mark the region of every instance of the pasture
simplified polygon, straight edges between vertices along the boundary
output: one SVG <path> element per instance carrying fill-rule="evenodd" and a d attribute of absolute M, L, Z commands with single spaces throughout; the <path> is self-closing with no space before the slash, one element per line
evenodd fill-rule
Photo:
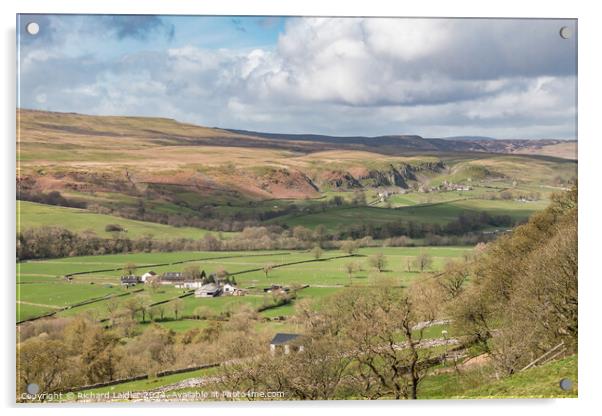
<path fill-rule="evenodd" d="M 97 236 L 107 238 L 112 236 L 114 232 L 106 232 L 105 227 L 110 224 L 118 224 L 126 230 L 123 234 L 132 239 L 136 239 L 151 235 L 153 239 L 173 239 L 180 238 L 199 239 L 208 233 L 217 234 L 206 230 L 190 227 L 174 227 L 157 223 L 139 221 L 108 215 L 94 213 L 84 209 L 72 208 L 41 204 L 25 201 L 17 201 L 17 216 L 18 229 L 23 230 L 36 227 L 49 226 L 61 227 L 77 233 L 93 231 Z M 226 236 L 231 233 L 221 233 Z"/>
<path fill-rule="evenodd" d="M 312 228 L 322 225 L 332 232 L 340 227 L 346 227 L 361 224 L 381 225 L 387 223 L 403 221 L 430 224 L 437 224 L 444 225 L 457 219 L 459 215 L 465 212 L 487 212 L 493 215 L 507 215 L 517 220 L 525 220 L 532 214 L 545 208 L 547 201 L 525 202 L 498 200 L 472 199 L 464 197 L 458 197 L 456 192 L 452 194 L 453 199 L 421 203 L 418 203 L 414 196 L 408 195 L 396 195 L 392 198 L 399 206 L 393 209 L 374 206 L 344 207 L 327 208 L 324 212 L 301 214 L 293 214 L 271 220 L 272 223 L 285 224 L 290 227 L 301 226 Z"/>
<path fill-rule="evenodd" d="M 196 298 L 192 296 L 182 297 L 183 309 L 179 312 L 181 316 L 192 316 L 197 307 L 204 306 L 217 315 L 233 310 L 240 304 L 248 304 L 253 310 L 270 303 L 271 295 L 264 294 L 263 288 L 276 284 L 292 287 L 310 285 L 298 293 L 298 299 L 324 299 L 346 285 L 371 286 L 383 283 L 404 286 L 421 274 L 408 265 L 419 253 L 426 252 L 432 256 L 433 263 L 429 271 L 440 270 L 447 260 L 460 259 L 472 249 L 466 247 L 429 247 L 383 248 L 361 248 L 353 257 L 338 250 L 326 250 L 318 260 L 308 251 L 202 252 L 145 253 L 77 257 L 24 262 L 18 264 L 17 289 L 18 298 L 17 321 L 27 319 L 63 308 L 56 316 L 74 316 L 80 314 L 89 314 L 99 319 L 107 318 L 109 314 L 106 297 L 114 297 L 120 303 L 132 296 L 143 296 L 147 304 L 176 299 L 190 291 L 163 284 L 155 290 L 141 285 L 126 290 L 118 284 L 124 264 L 132 263 L 139 267 L 136 273 L 140 275 L 152 269 L 159 274 L 169 271 L 181 271 L 190 266 L 197 266 L 208 274 L 221 269 L 226 270 L 237 282 L 239 286 L 249 291 L 248 296 L 238 297 Z M 293 303 L 264 311 L 261 315 L 267 318 L 290 315 L 293 311 Z M 384 270 L 379 272 L 370 265 L 369 257 L 377 253 L 383 253 L 387 261 Z M 165 306 L 164 317 L 173 319 L 174 315 L 168 302 Z M 95 302 L 71 308 L 66 307 L 91 299 L 101 299 Z M 349 276 L 345 266 L 352 261 L 357 269 Z M 263 269 L 266 264 L 273 266 L 266 276 Z M 84 272 L 73 275 L 71 281 L 66 280 L 63 275 Z"/>

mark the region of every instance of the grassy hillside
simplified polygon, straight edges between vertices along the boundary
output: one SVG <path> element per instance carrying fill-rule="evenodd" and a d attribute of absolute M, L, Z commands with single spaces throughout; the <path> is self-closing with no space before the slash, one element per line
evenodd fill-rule
<path fill-rule="evenodd" d="M 578 356 L 574 355 L 563 359 L 551 362 L 542 366 L 530 369 L 501 380 L 493 382 L 465 392 L 461 397 L 470 398 L 479 398 L 488 397 L 501 398 L 524 397 L 539 397 L 543 398 L 556 397 L 577 397 L 578 387 L 577 379 L 578 367 Z M 559 386 L 559 381 L 564 378 L 567 378 L 573 382 L 573 389 L 566 391 L 562 390 Z"/>
<path fill-rule="evenodd" d="M 328 229 L 333 230 L 341 226 L 350 226 L 362 223 L 378 225 L 388 222 L 403 221 L 414 221 L 420 223 L 430 223 L 445 224 L 456 219 L 462 212 L 471 212 L 484 211 L 494 215 L 509 215 L 515 219 L 526 219 L 533 213 L 546 207 L 546 202 L 540 201 L 529 203 L 518 203 L 514 201 L 463 199 L 440 203 L 410 205 L 394 209 L 373 207 L 332 208 L 322 212 L 311 214 L 298 214 L 272 220 L 272 222 L 285 224 L 292 227 L 300 225 L 312 228 L 322 224 Z"/>
<path fill-rule="evenodd" d="M 577 377 L 578 369 L 578 355 L 572 355 L 517 374 L 496 380 L 494 372 L 487 363 L 482 367 L 463 369 L 460 375 L 452 371 L 443 372 L 426 378 L 420 389 L 420 397 L 426 399 L 444 399 L 455 398 L 466 399 L 489 398 L 554 398 L 577 397 L 578 387 Z M 564 378 L 571 380 L 574 387 L 569 391 L 565 391 L 560 388 L 559 381 Z"/>
<path fill-rule="evenodd" d="M 20 229 L 25 229 L 44 226 L 54 226 L 66 228 L 74 232 L 92 231 L 102 237 L 111 237 L 112 233 L 104 230 L 107 224 L 118 224 L 127 230 L 126 235 L 133 239 L 140 238 L 146 235 L 152 235 L 154 239 L 170 239 L 183 238 L 198 239 L 211 232 L 190 227 L 174 227 L 166 225 L 133 220 L 107 215 L 93 213 L 83 209 L 70 208 L 40 204 L 24 201 L 17 201 L 18 222 Z"/>
<path fill-rule="evenodd" d="M 387 153 L 376 147 L 349 147 L 344 142 L 333 144 L 311 142 L 267 139 L 223 130 L 180 123 L 170 119 L 131 117 L 104 117 L 22 110 L 19 114 L 18 169 L 20 190 L 33 193 L 57 191 L 70 198 L 113 208 L 122 206 L 135 207 L 144 197 L 145 209 L 155 212 L 191 214 L 207 207 L 244 206 L 264 200 L 318 198 L 330 191 L 351 191 L 360 186 L 369 189 L 384 186 L 436 185 L 445 180 L 456 182 L 504 179 L 507 183 L 553 185 L 555 180 L 566 181 L 576 175 L 576 162 L 568 160 L 528 155 L 456 152 L 451 148 L 441 152 L 411 153 Z"/>

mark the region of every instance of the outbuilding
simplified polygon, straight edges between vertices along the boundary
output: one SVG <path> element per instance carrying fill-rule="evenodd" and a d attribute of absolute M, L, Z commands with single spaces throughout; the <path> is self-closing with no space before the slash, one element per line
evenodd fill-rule
<path fill-rule="evenodd" d="M 203 285 L 198 289 L 195 291 L 194 296 L 197 297 L 215 297 L 220 296 L 222 292 L 222 288 L 216 284 L 214 283 L 210 283 Z"/>
<path fill-rule="evenodd" d="M 277 333 L 273 338 L 270 343 L 270 350 L 273 356 L 280 351 L 284 353 L 284 354 L 288 354 L 292 351 L 298 352 L 302 352 L 304 348 L 302 343 L 303 339 L 302 335 L 298 334 L 290 333 Z"/>

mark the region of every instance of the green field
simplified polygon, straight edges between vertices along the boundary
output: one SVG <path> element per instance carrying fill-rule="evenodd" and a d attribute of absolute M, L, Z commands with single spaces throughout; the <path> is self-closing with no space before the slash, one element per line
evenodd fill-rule
<path fill-rule="evenodd" d="M 116 286 L 109 287 L 105 286 L 96 287 L 96 285 L 81 283 L 42 283 L 38 284 L 33 284 L 25 285 L 28 289 L 22 289 L 18 294 L 19 300 L 32 303 L 44 303 L 56 306 L 65 306 L 74 304 L 90 298 L 122 293 L 123 291 L 120 287 Z M 25 287 L 22 284 L 21 288 Z"/>
<path fill-rule="evenodd" d="M 513 375 L 499 380 L 495 379 L 494 371 L 488 366 L 463 371 L 461 377 L 452 372 L 435 374 L 425 379 L 421 387 L 422 398 L 429 399 L 443 399 L 458 398 L 465 399 L 488 398 L 556 398 L 577 397 L 578 386 L 577 379 L 577 355 L 573 355 Z M 562 378 L 567 378 L 573 382 L 573 388 L 566 392 L 560 388 L 559 383 Z"/>
<path fill-rule="evenodd" d="M 132 220 L 114 216 L 94 213 L 83 209 L 71 208 L 47 205 L 24 201 L 17 201 L 17 221 L 19 229 L 23 230 L 36 227 L 49 226 L 62 227 L 74 232 L 93 231 L 98 237 L 111 237 L 113 233 L 105 231 L 106 224 L 117 224 L 127 230 L 126 235 L 130 238 L 135 239 L 150 235 L 155 239 L 173 239 L 180 238 L 199 239 L 208 233 L 216 234 L 205 230 L 189 227 L 176 227 L 155 223 Z M 227 236 L 231 233 L 222 233 L 222 235 Z"/>
<path fill-rule="evenodd" d="M 118 303 L 120 306 L 132 296 L 138 297 L 143 296 L 151 303 L 161 302 L 161 301 L 174 299 L 186 293 L 186 290 L 174 288 L 173 286 L 164 286 L 155 291 L 145 288 L 141 291 L 133 291 L 137 289 L 128 289 L 129 293 L 127 295 L 117 298 Z M 64 317 L 75 316 L 85 314 L 95 319 L 99 320 L 108 318 L 110 314 L 108 309 L 106 300 L 102 300 L 97 302 L 92 303 L 81 306 L 63 310 L 57 313 L 57 316 Z M 127 289 L 117 289 L 123 292 Z"/>
<path fill-rule="evenodd" d="M 192 329 L 201 329 L 206 327 L 210 323 L 205 320 L 198 320 L 186 319 L 184 320 L 172 321 L 168 321 L 157 323 L 167 329 L 171 330 L 175 332 L 184 332 L 188 331 Z"/>
<path fill-rule="evenodd" d="M 406 195 L 399 195 L 399 199 L 394 199 L 402 204 L 404 197 L 407 205 L 396 208 L 366 207 L 354 207 L 330 208 L 323 212 L 304 214 L 293 214 L 271 220 L 271 222 L 285 224 L 291 227 L 298 225 L 313 228 L 322 225 L 332 231 L 342 226 L 346 227 L 361 224 L 368 224 L 379 225 L 385 223 L 401 221 L 413 221 L 418 223 L 439 224 L 443 225 L 455 220 L 464 212 L 487 212 L 493 215 L 508 215 L 517 220 L 524 220 L 532 214 L 545 208 L 547 201 L 539 201 L 526 203 L 514 201 L 474 199 L 460 199 L 456 197 L 446 202 L 437 202 L 416 204 Z"/>
<path fill-rule="evenodd" d="M 240 287 L 251 289 L 248 295 L 241 297 L 195 298 L 191 296 L 183 299 L 184 306 L 183 315 L 192 315 L 197 306 L 206 306 L 217 314 L 229 311 L 239 304 L 248 304 L 255 309 L 270 302 L 271 298 L 263 294 L 262 288 L 275 284 L 311 286 L 298 292 L 300 298 L 322 298 L 347 285 L 373 285 L 386 281 L 404 285 L 420 275 L 415 271 L 407 272 L 407 263 L 422 251 L 428 252 L 433 258 L 432 271 L 440 270 L 446 261 L 460 258 L 471 249 L 465 247 L 387 248 L 361 248 L 355 257 L 336 258 L 347 254 L 334 250 L 326 251 L 318 261 L 308 251 L 274 252 L 195 252 L 145 253 L 75 257 L 24 262 L 18 265 L 17 286 L 19 305 L 17 309 L 17 320 L 23 320 L 89 299 L 112 295 L 130 293 L 133 289 L 125 290 L 118 285 L 122 266 L 127 263 L 133 263 L 139 266 L 137 273 L 141 274 L 151 269 L 160 274 L 167 271 L 181 271 L 191 265 L 196 265 L 208 273 L 224 268 L 235 278 Z M 141 285 L 134 289 L 145 289 L 141 292 L 118 298 L 123 301 L 129 296 L 147 296 L 154 302 L 175 298 L 187 292 L 169 285 L 164 285 L 153 292 Z M 58 312 L 58 316 L 72 316 L 82 313 L 89 313 L 101 319 L 107 316 L 106 300 Z M 386 257 L 387 265 L 383 272 L 373 271 L 368 262 L 369 255 L 382 252 Z M 261 312 L 264 317 L 290 316 L 294 308 L 291 304 Z M 362 268 L 349 278 L 344 265 L 349 262 L 354 262 Z M 265 264 L 276 265 L 266 278 L 262 269 Z M 78 272 L 91 272 L 74 276 L 72 281 L 65 280 L 62 276 Z M 165 266 L 145 266 L 159 263 L 178 263 Z M 93 272 L 102 269 L 116 269 L 111 271 Z M 172 312 L 166 311 L 166 317 L 172 317 Z M 297 264 L 283 264 L 301 262 Z"/>

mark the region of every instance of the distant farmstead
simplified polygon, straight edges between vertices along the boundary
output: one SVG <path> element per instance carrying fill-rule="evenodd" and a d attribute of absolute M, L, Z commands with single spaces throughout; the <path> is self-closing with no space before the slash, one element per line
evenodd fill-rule
<path fill-rule="evenodd" d="M 229 296 L 244 296 L 246 293 L 246 291 L 237 287 L 237 286 L 230 282 L 226 282 L 217 280 L 219 281 L 204 284 L 195 291 L 195 297 L 206 297 Z"/>
<path fill-rule="evenodd" d="M 301 334 L 287 333 L 277 333 L 274 337 L 270 342 L 270 352 L 274 355 L 279 352 L 286 354 L 289 354 L 291 351 L 296 352 L 302 352 L 304 349 L 303 343 L 303 338 Z"/>
<path fill-rule="evenodd" d="M 204 284 L 202 280 L 191 280 L 187 281 L 184 281 L 173 284 L 175 288 L 184 289 L 197 289 L 201 288 Z"/>
<path fill-rule="evenodd" d="M 127 275 L 125 276 L 121 276 L 120 281 L 121 285 L 127 287 L 131 286 L 135 286 L 137 284 L 142 282 L 141 277 L 133 275 Z"/>
<path fill-rule="evenodd" d="M 157 275 L 157 273 L 151 270 L 145 273 L 141 276 L 141 280 L 142 282 L 146 282 L 148 280 L 155 278 Z"/>
<path fill-rule="evenodd" d="M 223 292 L 225 295 L 238 296 L 244 296 L 246 293 L 246 291 L 237 287 L 237 286 L 229 282 L 227 282 L 222 286 Z"/>
<path fill-rule="evenodd" d="M 185 279 L 185 274 L 182 272 L 165 272 L 161 277 L 161 283 L 164 284 L 173 284 L 183 282 L 187 279 Z"/>
<path fill-rule="evenodd" d="M 208 277 L 203 269 L 198 277 L 195 278 L 184 272 L 165 272 L 161 277 L 161 284 L 172 284 L 182 286 L 187 283 L 204 281 Z"/>

